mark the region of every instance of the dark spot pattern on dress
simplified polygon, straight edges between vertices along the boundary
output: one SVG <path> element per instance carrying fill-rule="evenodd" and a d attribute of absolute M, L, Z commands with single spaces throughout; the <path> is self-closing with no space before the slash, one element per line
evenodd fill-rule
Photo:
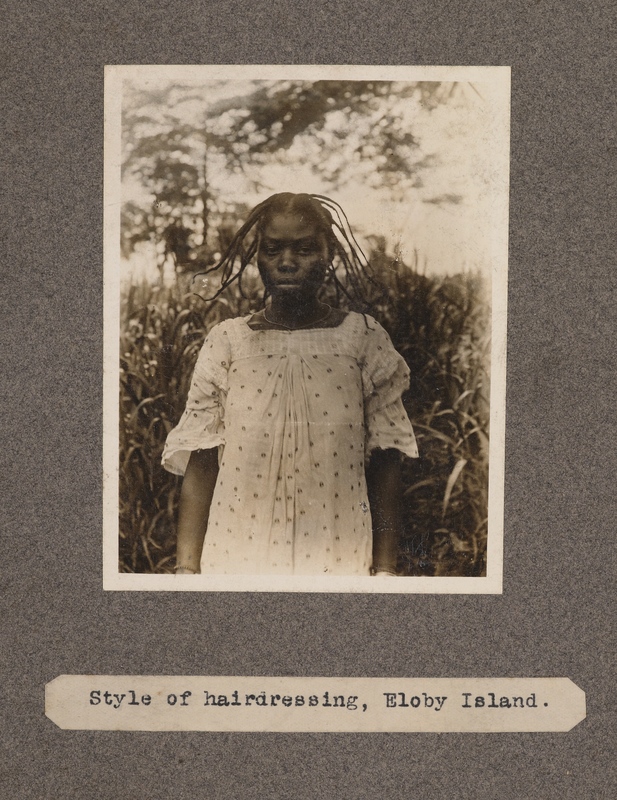
<path fill-rule="evenodd" d="M 247 526 L 256 542 L 248 562 L 257 559 L 262 565 L 260 572 L 346 573 L 346 563 L 350 562 L 350 574 L 368 573 L 366 537 L 371 535 L 361 503 L 367 503 L 363 461 L 378 440 L 384 448 L 414 441 L 407 433 L 409 424 L 400 400 L 382 409 L 377 403 L 382 392 L 394 397 L 399 378 L 379 381 L 392 359 L 389 340 L 368 318 L 372 340 L 363 343 L 369 333 L 361 316 L 349 314 L 349 351 L 343 334 L 337 342 L 346 358 L 337 365 L 338 353 L 324 331 L 296 336 L 269 331 L 252 332 L 248 326 L 232 337 L 234 321 L 228 321 L 231 358 L 224 360 L 222 348 L 209 342 L 200 370 L 210 361 L 212 372 L 227 366 L 238 379 L 230 388 L 214 389 L 211 380 L 202 392 L 193 384 L 194 411 L 219 407 L 224 426 L 217 431 L 216 445 L 223 444 L 229 457 L 221 460 L 221 474 L 234 474 L 235 482 L 218 481 L 216 490 L 224 505 L 213 505 L 212 536 L 206 536 L 203 569 L 209 563 L 215 571 L 232 572 L 235 560 L 241 571 L 249 571 L 246 554 L 241 552 L 240 536 L 247 543 Z M 289 538 L 263 541 L 262 523 L 270 514 L 270 527 L 283 525 Z M 214 433 L 208 415 L 191 416 L 194 430 L 201 437 Z M 258 364 L 260 357 L 287 361 L 277 374 L 274 362 L 268 371 Z M 287 546 L 285 559 L 273 557 L 274 540 Z M 227 540 L 222 539 L 227 514 L 236 516 Z M 339 537 L 333 554 L 329 545 L 330 535 Z M 344 467 L 346 453 L 359 460 L 349 462 L 349 472 Z M 270 352 L 259 356 L 259 342 L 263 343 Z M 224 546 L 228 548 L 229 558 L 219 563 Z M 312 373 L 307 360 L 321 360 Z M 305 530 L 309 534 L 298 547 L 298 535 Z M 366 365 L 361 350 L 371 355 Z M 406 378 L 399 369 L 401 387 Z M 277 471 L 284 461 L 286 472 Z M 251 492 L 259 480 L 259 492 Z M 194 439 L 186 437 L 187 448 Z M 276 493 L 278 506 L 271 502 Z"/>

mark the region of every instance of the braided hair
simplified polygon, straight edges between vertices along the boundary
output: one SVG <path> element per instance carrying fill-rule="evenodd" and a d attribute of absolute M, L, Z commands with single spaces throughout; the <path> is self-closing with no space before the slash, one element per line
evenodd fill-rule
<path fill-rule="evenodd" d="M 347 305 L 351 310 L 365 311 L 385 292 L 374 276 L 370 265 L 352 231 L 345 213 L 338 203 L 323 195 L 285 192 L 272 195 L 254 208 L 233 238 L 227 250 L 218 263 L 194 276 L 194 284 L 200 277 L 203 284 L 208 283 L 203 279 L 207 275 L 218 271 L 221 281 L 219 288 L 209 297 L 199 296 L 208 301 L 215 300 L 236 281 L 241 297 L 246 298 L 242 284 L 243 274 L 256 255 L 264 228 L 275 214 L 295 214 L 315 224 L 318 231 L 325 236 L 329 261 L 323 286 L 323 290 L 333 289 L 337 305 Z"/>

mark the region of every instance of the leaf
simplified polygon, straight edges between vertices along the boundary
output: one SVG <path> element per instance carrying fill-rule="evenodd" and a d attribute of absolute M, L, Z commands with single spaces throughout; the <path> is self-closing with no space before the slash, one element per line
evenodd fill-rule
<path fill-rule="evenodd" d="M 455 465 L 448 479 L 444 496 L 442 511 L 442 520 L 445 516 L 452 491 L 460 474 L 467 463 L 467 459 L 459 459 Z"/>
<path fill-rule="evenodd" d="M 468 542 L 460 538 L 453 532 L 450 533 L 450 538 L 453 549 L 456 552 L 469 552 L 471 548 Z"/>
<path fill-rule="evenodd" d="M 425 479 L 417 482 L 405 489 L 404 496 L 407 496 L 411 494 L 415 491 L 425 486 L 430 486 L 436 484 L 436 478 L 432 478 L 428 479 Z"/>

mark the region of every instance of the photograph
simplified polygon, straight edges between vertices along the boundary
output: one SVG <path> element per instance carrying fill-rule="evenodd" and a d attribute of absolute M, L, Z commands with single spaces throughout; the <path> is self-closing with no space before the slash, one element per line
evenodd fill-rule
<path fill-rule="evenodd" d="M 3 341 L 3 641 L 0 799 L 106 800 L 602 800 L 617 796 L 614 625 L 613 618 L 617 451 L 616 397 L 614 4 L 580 3 L 334 3 L 60 3 L 14 3 L 4 22 Z"/>
<path fill-rule="evenodd" d="M 105 68 L 105 464 L 104 585 L 107 589 L 246 591 L 500 593 L 502 571 L 505 360 L 508 219 L 509 69 L 504 67 L 421 67 L 114 66 Z"/>

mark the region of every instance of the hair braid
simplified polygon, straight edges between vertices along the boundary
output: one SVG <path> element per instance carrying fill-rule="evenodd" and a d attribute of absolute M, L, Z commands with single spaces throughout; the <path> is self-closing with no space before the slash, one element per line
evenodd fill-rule
<path fill-rule="evenodd" d="M 220 287 L 209 297 L 199 296 L 208 301 L 214 301 L 237 280 L 240 296 L 246 299 L 242 283 L 243 274 L 257 253 L 260 235 L 271 216 L 277 213 L 302 213 L 308 215 L 326 237 L 330 259 L 324 284 L 333 286 L 337 305 L 343 303 L 355 310 L 365 312 L 386 293 L 384 288 L 375 277 L 370 264 L 355 236 L 344 211 L 338 203 L 324 195 L 279 193 L 271 196 L 253 208 L 243 224 L 236 233 L 222 258 L 213 266 L 194 275 L 194 283 L 200 278 L 206 284 L 205 276 L 217 272 L 220 276 Z"/>

